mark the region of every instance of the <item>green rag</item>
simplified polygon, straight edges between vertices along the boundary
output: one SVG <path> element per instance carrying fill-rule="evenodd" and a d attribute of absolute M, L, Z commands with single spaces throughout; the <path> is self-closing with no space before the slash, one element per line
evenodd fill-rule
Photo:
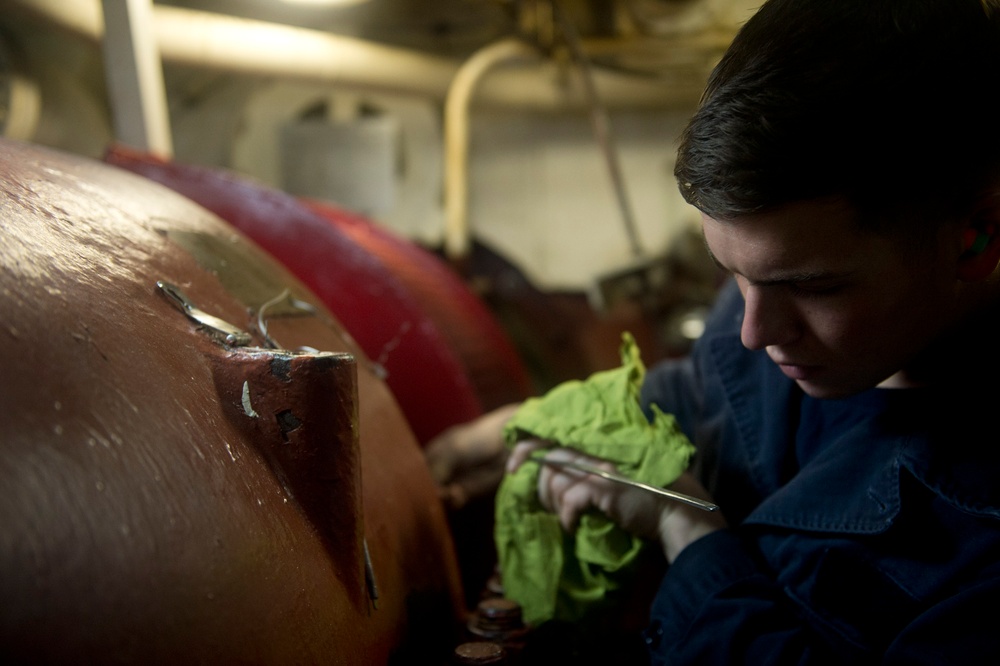
<path fill-rule="evenodd" d="M 595 509 L 582 516 L 575 534 L 563 533 L 557 517 L 543 508 L 536 497 L 540 465 L 526 464 L 504 478 L 496 497 L 495 541 L 505 595 L 521 604 L 525 622 L 534 627 L 549 619 L 579 621 L 627 581 L 632 566 L 647 543 L 623 530 Z M 504 435 L 508 447 L 527 437 L 541 438 L 613 462 L 621 473 L 641 482 L 661 487 L 671 484 L 687 467 L 695 448 L 677 426 L 675 418 L 652 405 L 652 421 L 641 410 L 639 395 L 645 372 L 638 347 L 630 333 L 624 333 L 620 351 L 622 366 L 558 385 L 541 397 L 527 400 L 505 426 Z"/>

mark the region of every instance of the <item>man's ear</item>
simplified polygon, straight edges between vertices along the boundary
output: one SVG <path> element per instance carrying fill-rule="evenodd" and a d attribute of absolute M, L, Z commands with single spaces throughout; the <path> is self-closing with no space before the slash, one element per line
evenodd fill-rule
<path fill-rule="evenodd" d="M 958 260 L 956 272 L 958 279 L 967 282 L 983 281 L 991 275 L 1000 263 L 1000 189 L 994 189 L 981 199 L 969 222 L 962 230 L 962 252 Z"/>

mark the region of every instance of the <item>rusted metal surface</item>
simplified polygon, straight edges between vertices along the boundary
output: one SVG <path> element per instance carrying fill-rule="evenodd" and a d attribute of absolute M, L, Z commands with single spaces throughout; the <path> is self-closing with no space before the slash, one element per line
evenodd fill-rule
<path fill-rule="evenodd" d="M 425 443 L 449 426 L 468 421 L 482 414 L 484 410 L 461 359 L 436 321 L 405 285 L 372 253 L 296 198 L 225 170 L 176 163 L 118 146 L 111 146 L 104 160 L 159 182 L 215 213 L 267 251 L 317 295 L 371 360 L 392 391 L 419 442 Z"/>
<path fill-rule="evenodd" d="M 0 657 L 40 663 L 308 663 L 377 664 L 404 657 L 450 651 L 461 610 L 461 589 L 447 524 L 416 440 L 383 382 L 374 375 L 359 349 L 304 286 L 230 226 L 176 193 L 110 166 L 6 140 L 0 143 L 0 615 Z M 233 347 L 185 315 L 156 286 L 158 280 L 177 285 L 198 309 L 251 334 L 251 344 Z M 268 336 L 279 348 L 265 349 L 256 312 L 284 292 L 316 307 L 314 314 L 279 304 L 268 312 Z"/>

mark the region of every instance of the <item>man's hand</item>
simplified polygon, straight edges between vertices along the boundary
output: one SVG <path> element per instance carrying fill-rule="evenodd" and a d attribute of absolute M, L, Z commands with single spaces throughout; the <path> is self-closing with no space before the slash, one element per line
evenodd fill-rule
<path fill-rule="evenodd" d="M 442 498 L 449 507 L 457 510 L 471 500 L 486 496 L 495 492 L 503 476 L 505 463 L 508 454 L 503 437 L 503 427 L 521 405 L 509 404 L 488 413 L 471 422 L 451 427 L 429 442 L 425 449 L 425 455 L 432 477 L 439 486 Z"/>
<path fill-rule="evenodd" d="M 672 561 L 686 546 L 701 537 L 728 525 L 719 512 L 708 512 L 632 487 L 616 483 L 592 474 L 541 464 L 537 496 L 542 506 L 556 514 L 565 530 L 574 531 L 582 513 L 592 508 L 598 509 L 625 530 L 636 536 L 660 543 L 668 560 Z M 591 457 L 569 448 L 552 448 L 547 450 L 546 457 L 557 461 L 580 462 L 595 466 L 610 472 L 618 472 L 610 462 Z M 507 471 L 512 472 L 547 444 L 538 440 L 530 440 L 517 443 L 507 462 Z M 670 488 L 711 502 L 709 494 L 690 474 L 684 473 Z"/>

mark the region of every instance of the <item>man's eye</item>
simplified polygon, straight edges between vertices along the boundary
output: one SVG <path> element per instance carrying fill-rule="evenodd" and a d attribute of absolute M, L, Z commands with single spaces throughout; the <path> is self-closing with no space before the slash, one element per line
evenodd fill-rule
<path fill-rule="evenodd" d="M 807 297 L 819 297 L 833 294 L 840 290 L 841 285 L 837 284 L 803 283 L 789 283 L 790 292 L 798 296 Z"/>

